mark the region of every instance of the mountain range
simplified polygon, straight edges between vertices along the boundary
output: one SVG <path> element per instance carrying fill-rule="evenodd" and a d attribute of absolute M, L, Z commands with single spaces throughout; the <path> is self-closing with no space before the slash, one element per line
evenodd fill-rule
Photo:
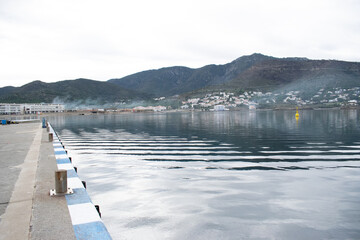
<path fill-rule="evenodd" d="M 207 65 L 197 69 L 177 66 L 139 72 L 122 78 L 111 79 L 106 82 L 83 79 L 69 80 L 52 83 L 46 83 L 39 81 L 35 81 L 20 87 L 8 87 L 0 88 L 0 102 L 52 102 L 58 100 L 66 102 L 91 99 L 103 102 L 114 102 L 134 100 L 143 100 L 155 97 L 181 95 L 188 96 L 201 93 L 223 90 L 228 91 L 242 91 L 246 90 L 261 91 L 277 91 L 284 90 L 315 91 L 321 88 L 347 88 L 360 86 L 360 63 L 331 60 L 310 60 L 306 58 L 278 58 L 257 54 L 243 56 L 229 63 L 222 65 Z"/>
<path fill-rule="evenodd" d="M 120 102 L 128 100 L 142 100 L 147 99 L 151 96 L 145 93 L 141 93 L 118 86 L 111 83 L 91 80 L 87 79 L 77 79 L 75 80 L 68 80 L 51 83 L 47 83 L 39 81 L 34 81 L 20 87 L 8 87 L 0 88 L 0 102 L 13 103 L 37 103 L 44 102 L 48 103 L 55 102 L 71 102 L 78 101 L 82 104 L 82 101 L 93 100 L 99 103 L 112 102 Z"/>

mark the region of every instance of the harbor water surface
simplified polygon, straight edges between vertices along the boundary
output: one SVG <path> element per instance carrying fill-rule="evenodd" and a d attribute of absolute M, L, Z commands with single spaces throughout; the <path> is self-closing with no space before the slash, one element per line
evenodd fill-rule
<path fill-rule="evenodd" d="M 299 120 L 295 119 L 295 111 L 254 111 L 146 113 L 57 116 L 49 119 L 78 168 L 79 177 L 87 182 L 88 191 L 94 203 L 100 205 L 104 223 L 114 239 L 344 239 L 360 239 L 360 110 L 307 110 L 300 112 Z"/>

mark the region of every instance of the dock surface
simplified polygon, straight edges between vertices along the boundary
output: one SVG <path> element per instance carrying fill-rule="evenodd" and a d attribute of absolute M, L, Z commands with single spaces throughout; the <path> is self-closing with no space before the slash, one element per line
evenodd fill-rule
<path fill-rule="evenodd" d="M 73 228 L 65 197 L 50 197 L 49 192 L 55 185 L 54 173 L 57 168 L 53 145 L 48 139 L 48 133 L 45 128 L 41 128 L 41 123 L 31 123 L 13 124 L 0 126 L 0 240 L 33 239 L 76 239 Z"/>

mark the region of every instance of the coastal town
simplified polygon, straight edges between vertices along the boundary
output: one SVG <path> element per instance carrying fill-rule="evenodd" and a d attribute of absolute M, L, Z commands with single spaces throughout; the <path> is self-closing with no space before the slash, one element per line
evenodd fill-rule
<path fill-rule="evenodd" d="M 314 94 L 307 95 L 299 91 L 277 92 L 266 92 L 264 93 L 260 91 L 244 91 L 242 94 L 236 95 L 230 92 L 222 92 L 207 94 L 204 97 L 190 98 L 182 102 L 181 109 L 200 109 L 217 111 L 235 109 L 244 107 L 249 109 L 264 108 L 271 108 L 291 106 L 307 107 L 311 106 L 324 107 L 337 107 L 358 106 L 360 101 L 360 87 L 353 87 L 355 88 L 343 89 L 339 88 L 329 89 L 320 89 Z"/>
<path fill-rule="evenodd" d="M 269 92 L 253 91 L 245 91 L 240 94 L 236 94 L 232 92 L 215 92 L 206 94 L 201 97 L 192 97 L 184 100 L 174 99 L 169 100 L 165 97 L 154 98 L 153 101 L 145 104 L 140 103 L 136 106 L 129 107 L 124 103 L 117 104 L 117 107 L 97 106 L 90 106 L 81 108 L 75 107 L 70 108 L 63 104 L 56 103 L 46 104 L 47 103 L 32 104 L 26 103 L 22 104 L 0 103 L 0 114 L 12 114 L 10 115 L 44 113 L 72 111 L 88 111 L 92 113 L 117 112 L 159 112 L 169 110 L 179 110 L 188 111 L 192 110 L 209 111 L 221 111 L 247 109 L 251 110 L 258 109 L 291 108 L 295 107 L 308 108 L 315 107 L 319 108 L 344 107 L 358 107 L 360 102 L 360 86 L 346 89 L 340 88 L 326 89 L 322 88 L 313 94 L 308 94 L 298 91 Z M 174 108 L 174 102 L 177 102 L 176 106 Z"/>
<path fill-rule="evenodd" d="M 203 96 L 191 97 L 184 99 L 174 98 L 158 97 L 153 99 L 153 101 L 142 104 L 130 108 L 126 107 L 126 103 L 121 103 L 119 108 L 108 109 L 102 108 L 96 110 L 102 112 L 106 111 L 135 112 L 159 112 L 168 110 L 185 111 L 222 111 L 247 109 L 252 110 L 259 109 L 292 108 L 298 107 L 303 108 L 337 108 L 358 107 L 360 103 L 360 87 L 354 87 L 352 88 L 321 88 L 313 94 L 293 90 L 287 91 L 262 92 L 260 91 L 244 91 L 240 94 L 236 94 L 232 92 L 224 91 L 215 92 L 204 94 Z"/>

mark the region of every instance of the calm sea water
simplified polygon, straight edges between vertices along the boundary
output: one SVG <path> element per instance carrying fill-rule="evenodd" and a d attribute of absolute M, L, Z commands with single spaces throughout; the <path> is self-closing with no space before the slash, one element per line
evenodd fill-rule
<path fill-rule="evenodd" d="M 50 119 L 78 169 L 79 176 L 87 182 L 89 193 L 94 203 L 100 205 L 104 221 L 114 239 L 320 239 L 360 239 L 360 110 L 310 110 L 300 112 L 300 119 L 296 120 L 294 111 L 267 111 L 203 112 L 70 116 L 61 116 Z"/>

